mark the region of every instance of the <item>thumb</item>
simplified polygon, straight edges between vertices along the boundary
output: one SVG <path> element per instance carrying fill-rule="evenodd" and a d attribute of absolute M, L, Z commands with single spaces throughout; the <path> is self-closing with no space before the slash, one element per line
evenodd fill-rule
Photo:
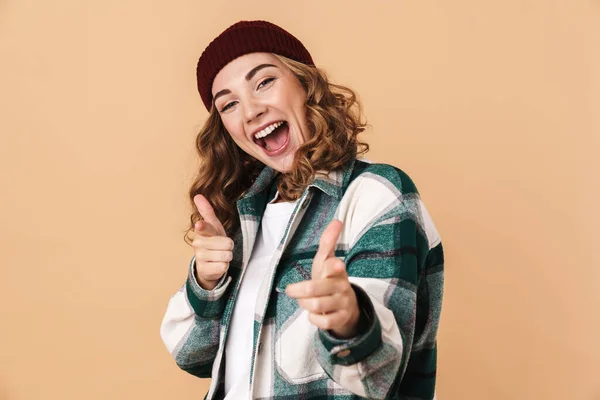
<path fill-rule="evenodd" d="M 335 257 L 335 248 L 343 226 L 342 222 L 338 220 L 332 220 L 323 232 L 321 236 L 318 250 L 313 260 L 312 273 L 312 279 L 322 279 L 327 272 L 324 267 L 324 261 L 331 257 Z"/>
<path fill-rule="evenodd" d="M 204 220 L 215 228 L 220 236 L 227 236 L 224 228 L 220 221 L 217 217 L 212 206 L 204 196 L 199 194 L 194 197 L 194 203 L 197 209 L 201 216 Z"/>

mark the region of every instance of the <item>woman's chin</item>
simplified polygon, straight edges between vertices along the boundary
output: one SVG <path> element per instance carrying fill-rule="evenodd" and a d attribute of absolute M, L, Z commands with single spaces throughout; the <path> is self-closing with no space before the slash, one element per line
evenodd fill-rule
<path fill-rule="evenodd" d="M 291 171 L 294 159 L 293 161 L 293 155 L 291 155 L 278 160 L 271 160 L 268 164 L 271 168 L 276 170 L 281 173 L 287 173 Z"/>

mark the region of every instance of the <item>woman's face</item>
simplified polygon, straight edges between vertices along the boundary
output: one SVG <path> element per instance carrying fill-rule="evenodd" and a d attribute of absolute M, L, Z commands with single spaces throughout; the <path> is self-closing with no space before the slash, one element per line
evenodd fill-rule
<path fill-rule="evenodd" d="M 252 53 L 240 57 L 227 64 L 215 77 L 212 88 L 213 101 L 224 125 L 234 141 L 243 151 L 277 171 L 286 172 L 291 169 L 295 153 L 307 136 L 306 109 L 306 92 L 294 74 L 271 53 Z"/>

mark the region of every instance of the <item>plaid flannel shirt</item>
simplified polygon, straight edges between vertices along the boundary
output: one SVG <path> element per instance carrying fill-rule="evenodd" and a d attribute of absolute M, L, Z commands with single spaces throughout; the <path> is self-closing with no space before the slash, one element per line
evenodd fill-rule
<path fill-rule="evenodd" d="M 433 399 L 435 395 L 436 365 L 436 337 L 442 302 L 443 276 L 443 252 L 440 238 L 412 180 L 402 171 L 390 165 L 354 160 L 343 169 L 320 175 L 303 191 L 270 264 L 266 266 L 255 309 L 254 334 L 249 390 L 253 399 Z M 266 205 L 275 193 L 277 172 L 266 166 L 251 188 L 237 203 L 241 226 L 234 238 L 234 255 L 228 271 L 213 291 L 201 289 L 194 277 L 195 260 L 191 260 L 187 281 L 170 300 L 161 327 L 161 337 L 180 368 L 196 376 L 212 378 L 206 399 L 223 398 L 224 354 L 229 325 L 244 267 L 248 264 Z M 299 307 L 297 301 L 285 295 L 285 286 L 311 278 L 312 261 L 317 251 L 322 232 L 333 218 L 343 221 L 343 229 L 336 246 L 335 255 L 344 261 L 361 309 L 363 325 L 358 336 L 347 340 L 339 339 L 309 323 L 307 312 Z"/>

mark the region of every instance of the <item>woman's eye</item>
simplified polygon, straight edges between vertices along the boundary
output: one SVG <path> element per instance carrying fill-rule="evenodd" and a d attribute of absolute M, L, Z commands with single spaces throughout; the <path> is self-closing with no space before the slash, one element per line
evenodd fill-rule
<path fill-rule="evenodd" d="M 264 86 L 275 80 L 275 78 L 268 78 L 259 83 L 257 89 L 259 89 Z"/>
<path fill-rule="evenodd" d="M 225 105 L 225 106 L 221 108 L 221 112 L 227 111 L 230 108 L 236 103 L 234 102 L 230 102 Z"/>

